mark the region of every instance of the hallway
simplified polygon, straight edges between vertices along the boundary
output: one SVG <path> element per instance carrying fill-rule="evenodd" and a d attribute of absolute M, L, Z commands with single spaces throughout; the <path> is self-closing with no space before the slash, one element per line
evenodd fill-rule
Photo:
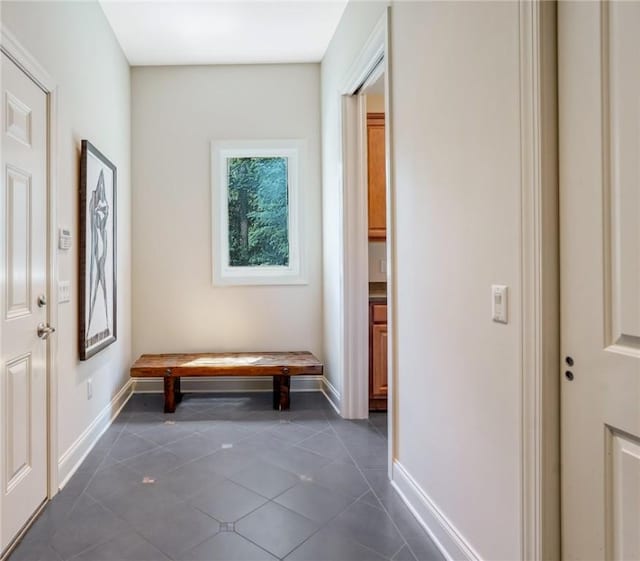
<path fill-rule="evenodd" d="M 9 559 L 13 561 L 158 561 L 170 559 L 184 561 L 241 561 L 281 559 L 314 561 L 441 560 L 441 555 L 387 481 L 387 414 L 373 414 L 369 421 L 348 421 L 340 418 L 320 393 L 294 393 L 291 411 L 278 412 L 271 410 L 271 393 L 218 395 L 188 394 L 174 415 L 162 415 L 162 396 L 154 394 L 134 395 L 67 485 L 48 506 Z"/>

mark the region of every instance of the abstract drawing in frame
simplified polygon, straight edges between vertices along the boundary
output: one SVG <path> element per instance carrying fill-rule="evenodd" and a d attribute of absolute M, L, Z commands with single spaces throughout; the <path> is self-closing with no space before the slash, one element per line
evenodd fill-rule
<path fill-rule="evenodd" d="M 79 352 L 80 360 L 86 360 L 116 341 L 117 312 L 116 293 L 116 167 L 98 150 L 88 140 L 82 140 L 81 151 L 80 184 L 80 225 L 79 229 L 80 255 Z"/>

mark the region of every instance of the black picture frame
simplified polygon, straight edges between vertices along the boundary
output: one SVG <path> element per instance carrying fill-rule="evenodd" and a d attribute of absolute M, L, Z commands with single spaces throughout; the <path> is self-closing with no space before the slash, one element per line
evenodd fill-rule
<path fill-rule="evenodd" d="M 109 159 L 87 140 L 81 140 L 79 207 L 79 355 L 81 361 L 87 360 L 113 343 L 117 340 L 117 168 Z"/>

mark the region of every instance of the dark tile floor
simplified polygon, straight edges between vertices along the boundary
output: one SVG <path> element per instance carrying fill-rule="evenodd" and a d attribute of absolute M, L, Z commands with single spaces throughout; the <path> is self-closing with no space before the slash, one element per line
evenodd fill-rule
<path fill-rule="evenodd" d="M 62 491 L 52 501 L 11 556 L 9 561 L 164 561 L 248 561 L 265 560 L 310 561 L 441 560 L 441 555 L 387 481 L 386 414 L 373 414 L 369 421 L 346 421 L 337 416 L 321 393 L 294 393 L 290 412 L 272 411 L 270 394 L 187 395 L 174 415 L 163 415 L 160 395 L 135 395 Z"/>

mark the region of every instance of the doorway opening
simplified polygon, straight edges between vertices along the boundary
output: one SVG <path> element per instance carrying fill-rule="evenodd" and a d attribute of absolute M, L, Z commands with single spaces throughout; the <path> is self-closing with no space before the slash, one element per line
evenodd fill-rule
<path fill-rule="evenodd" d="M 341 415 L 346 418 L 368 419 L 370 408 L 387 410 L 386 419 L 382 416 L 388 438 L 388 465 L 392 466 L 394 424 L 393 401 L 394 343 L 393 318 L 394 304 L 393 261 L 394 257 L 391 164 L 390 68 L 389 64 L 388 11 L 379 21 L 354 63 L 342 90 L 343 244 L 343 282 L 344 321 L 343 325 L 344 373 Z"/>
<path fill-rule="evenodd" d="M 387 347 L 388 336 L 387 315 L 387 268 L 386 225 L 387 187 L 386 174 L 385 95 L 385 75 L 381 62 L 371 76 L 365 83 L 359 95 L 364 96 L 365 129 L 362 133 L 365 144 L 367 197 L 368 275 L 368 320 L 369 342 L 368 353 L 369 375 L 369 412 L 387 411 L 388 386 Z"/>

